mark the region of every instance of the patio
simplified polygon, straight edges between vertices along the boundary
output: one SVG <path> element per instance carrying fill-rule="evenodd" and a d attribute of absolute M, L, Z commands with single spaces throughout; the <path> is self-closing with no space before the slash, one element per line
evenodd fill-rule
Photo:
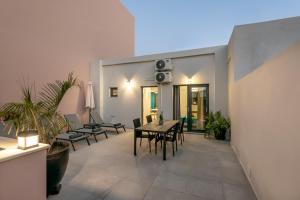
<path fill-rule="evenodd" d="M 85 142 L 77 143 L 77 151 L 73 152 L 70 148 L 70 158 L 67 170 L 62 182 L 63 186 L 59 195 L 53 196 L 49 196 L 48 200 L 73 200 L 77 199 L 84 200 L 102 199 L 109 200 L 135 200 L 143 199 L 147 200 L 162 199 L 183 199 L 187 200 L 208 199 L 228 199 L 232 200 L 239 199 L 245 200 L 256 199 L 254 194 L 234 153 L 228 143 L 212 140 L 208 140 L 199 135 L 186 134 L 184 145 L 178 145 L 178 151 L 173 158 L 171 151 L 171 145 L 167 145 L 167 161 L 162 161 L 162 151 L 159 147 L 158 155 L 155 155 L 154 151 L 150 154 L 146 140 L 144 140 L 142 146 L 137 148 L 137 156 L 133 157 L 133 133 L 131 129 L 126 132 L 115 136 L 109 135 L 109 140 L 107 140 L 98 135 L 99 143 L 93 143 L 88 147 Z"/>

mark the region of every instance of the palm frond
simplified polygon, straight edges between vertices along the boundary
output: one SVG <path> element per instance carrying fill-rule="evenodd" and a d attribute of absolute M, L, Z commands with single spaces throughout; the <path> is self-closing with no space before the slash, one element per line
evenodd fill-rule
<path fill-rule="evenodd" d="M 46 86 L 42 88 L 42 92 L 40 94 L 40 99 L 44 108 L 53 113 L 54 112 L 56 111 L 59 105 L 67 91 L 74 86 L 78 85 L 77 83 L 77 79 L 78 78 L 74 77 L 73 73 L 71 73 L 68 75 L 68 79 L 65 81 L 58 81 L 58 80 L 53 83 L 50 83 L 46 84 Z"/>
<path fill-rule="evenodd" d="M 36 101 L 33 90 L 35 85 L 26 85 L 22 87 L 23 101 L 21 102 L 13 102 L 5 104 L 0 107 L 0 116 L 5 122 L 5 129 L 9 134 L 13 132 L 17 135 L 21 131 L 25 131 L 31 129 L 35 129 L 38 133 L 40 138 L 40 142 L 51 143 L 56 136 L 66 125 L 64 118 L 56 111 L 61 101 L 68 90 L 74 86 L 78 85 L 77 82 L 77 78 L 74 78 L 73 73 L 70 73 L 66 81 L 56 81 L 53 83 L 49 83 L 43 88 L 41 93 L 40 93 L 38 101 Z"/>

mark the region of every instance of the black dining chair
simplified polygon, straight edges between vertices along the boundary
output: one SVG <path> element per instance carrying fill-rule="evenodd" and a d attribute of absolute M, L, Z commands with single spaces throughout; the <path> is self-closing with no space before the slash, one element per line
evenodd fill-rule
<path fill-rule="evenodd" d="M 178 122 L 175 126 L 175 128 L 170 131 L 165 137 L 166 137 L 166 142 L 171 142 L 172 144 L 173 156 L 175 155 L 174 142 L 176 145 L 176 151 L 178 150 L 177 147 L 177 136 L 180 126 L 180 125 Z M 155 142 L 155 154 L 157 154 L 157 142 L 159 141 L 163 141 L 164 139 L 164 135 L 157 135 Z"/>
<path fill-rule="evenodd" d="M 181 146 L 184 140 L 184 130 L 183 132 L 184 125 L 186 118 L 185 116 L 184 118 L 182 118 L 180 129 L 178 135 L 179 140 L 180 138 L 181 144 Z"/>
<path fill-rule="evenodd" d="M 140 138 L 140 147 L 142 143 L 142 138 L 146 138 L 148 139 L 149 147 L 150 153 L 151 151 L 151 142 L 155 137 L 155 136 L 150 134 L 149 132 L 145 133 L 144 133 L 141 131 L 140 130 L 136 130 L 136 128 L 141 127 L 141 123 L 140 118 L 137 118 L 133 120 L 135 135 L 136 133 L 136 138 Z"/>
<path fill-rule="evenodd" d="M 147 115 L 146 117 L 147 123 L 151 123 L 152 121 L 152 115 Z"/>

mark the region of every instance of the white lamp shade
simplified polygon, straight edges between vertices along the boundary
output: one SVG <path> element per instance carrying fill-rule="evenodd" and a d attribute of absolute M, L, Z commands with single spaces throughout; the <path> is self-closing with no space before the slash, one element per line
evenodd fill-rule
<path fill-rule="evenodd" d="M 86 100 L 86 106 L 87 108 L 91 108 L 91 109 L 95 108 L 95 104 L 93 92 L 93 87 L 92 82 L 89 82 L 87 87 Z"/>
<path fill-rule="evenodd" d="M 20 134 L 17 139 L 18 141 L 18 148 L 25 150 L 26 149 L 33 147 L 38 146 L 39 138 L 37 134 Z"/>

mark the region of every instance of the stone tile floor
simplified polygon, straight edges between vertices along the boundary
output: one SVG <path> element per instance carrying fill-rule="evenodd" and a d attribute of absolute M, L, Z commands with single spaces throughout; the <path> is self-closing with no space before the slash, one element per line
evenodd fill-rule
<path fill-rule="evenodd" d="M 133 132 L 130 130 L 124 133 L 115 136 L 111 135 L 108 140 L 104 139 L 104 136 L 98 136 L 100 142 L 96 143 L 92 143 L 90 147 L 83 142 L 75 144 L 77 148 L 77 152 L 73 152 L 70 148 L 70 158 L 67 170 L 62 182 L 63 186 L 59 195 L 49 196 L 48 200 L 96 200 L 100 199 L 111 200 L 194 200 L 251 200 L 256 198 L 233 151 L 228 143 L 213 140 L 209 140 L 200 135 L 186 134 L 185 141 L 182 147 L 179 143 L 175 157 L 172 156 L 171 143 L 167 147 L 167 161 L 162 161 L 162 151 L 159 146 L 157 156 L 154 152 L 154 143 L 152 143 L 153 150 L 150 154 L 146 140 L 144 140 L 141 147 L 138 146 L 137 157 L 133 156 Z"/>

